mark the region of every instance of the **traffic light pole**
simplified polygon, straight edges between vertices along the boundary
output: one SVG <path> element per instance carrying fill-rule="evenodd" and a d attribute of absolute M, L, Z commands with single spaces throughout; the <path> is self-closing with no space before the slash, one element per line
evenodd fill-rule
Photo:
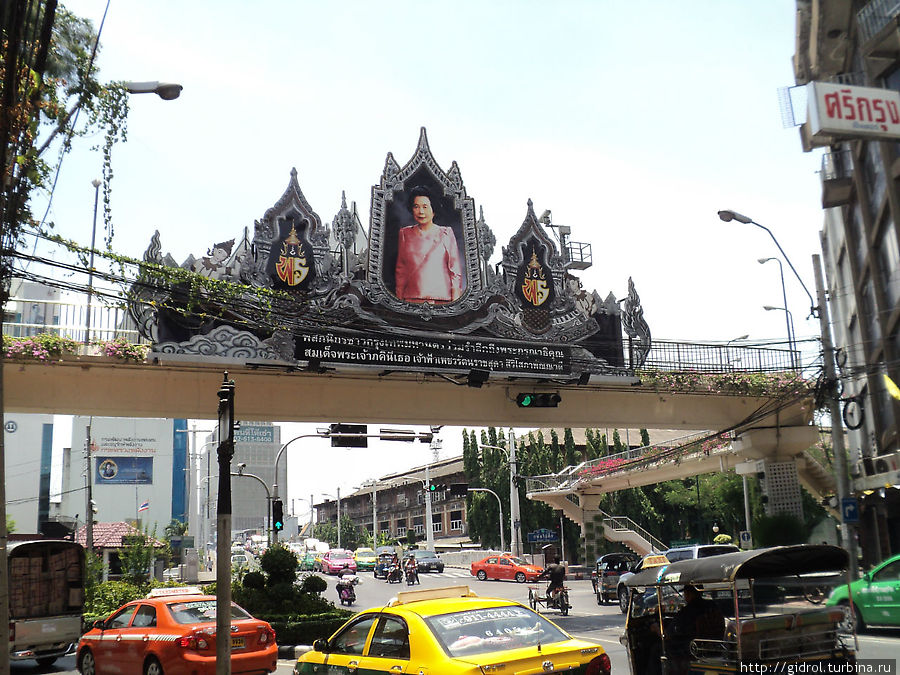
<path fill-rule="evenodd" d="M 510 456 L 510 499 L 511 521 L 511 548 L 514 556 L 522 556 L 522 549 L 520 531 L 520 512 L 519 495 L 516 480 L 517 473 L 516 446 L 514 431 L 510 427 L 509 434 Z"/>
<path fill-rule="evenodd" d="M 234 412 L 235 384 L 233 380 L 228 380 L 228 373 L 225 371 L 223 382 L 218 392 L 218 431 L 219 443 L 217 452 L 219 467 L 219 475 L 217 507 L 216 614 L 216 675 L 231 675 L 231 569 L 230 558 L 232 511 L 231 478 L 230 464 L 234 453 Z"/>
<path fill-rule="evenodd" d="M 292 438 L 281 446 L 276 456 L 274 470 L 274 476 L 271 499 L 275 500 L 279 498 L 278 487 L 278 471 L 281 460 L 288 446 L 298 440 L 306 438 L 359 439 L 377 438 L 383 440 L 410 442 L 416 440 L 423 442 L 431 440 L 431 434 L 409 430 L 385 430 L 378 434 L 336 433 L 329 431 L 313 434 L 305 434 Z M 272 543 L 278 543 L 278 531 L 272 530 Z"/>

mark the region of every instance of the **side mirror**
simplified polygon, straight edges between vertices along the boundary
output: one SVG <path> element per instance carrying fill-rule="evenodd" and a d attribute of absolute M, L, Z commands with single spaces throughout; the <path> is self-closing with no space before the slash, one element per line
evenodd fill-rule
<path fill-rule="evenodd" d="M 104 630 L 106 626 L 104 620 L 100 619 L 98 619 L 93 622 L 91 626 L 92 629 L 97 629 Z"/>
<path fill-rule="evenodd" d="M 870 570 L 869 572 L 867 572 L 863 575 L 863 579 L 867 582 L 871 583 L 872 579 L 872 574 Z"/>
<path fill-rule="evenodd" d="M 328 644 L 327 640 L 323 639 L 316 639 L 312 645 L 313 650 L 324 653 L 328 653 Z"/>

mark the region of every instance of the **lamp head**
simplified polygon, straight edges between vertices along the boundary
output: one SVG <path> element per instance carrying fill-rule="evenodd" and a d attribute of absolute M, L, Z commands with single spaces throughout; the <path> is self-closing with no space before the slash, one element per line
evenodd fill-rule
<path fill-rule="evenodd" d="M 728 222 L 735 220 L 741 223 L 746 224 L 753 223 L 752 219 L 732 210 L 721 210 L 717 212 L 719 217 L 722 221 Z"/>

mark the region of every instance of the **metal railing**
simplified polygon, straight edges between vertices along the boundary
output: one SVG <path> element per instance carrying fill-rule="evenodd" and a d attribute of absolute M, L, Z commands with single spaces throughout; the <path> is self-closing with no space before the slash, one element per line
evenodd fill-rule
<path fill-rule="evenodd" d="M 604 526 L 616 531 L 630 531 L 634 532 L 648 542 L 655 552 L 659 552 L 666 551 L 669 547 L 653 535 L 630 518 L 622 516 L 609 516 L 600 510 L 600 512 L 604 517 L 602 522 Z"/>
<path fill-rule="evenodd" d="M 86 303 L 13 297 L 7 303 L 4 308 L 3 334 L 18 338 L 31 337 L 43 333 L 64 337 L 80 342 L 85 341 L 88 308 Z M 147 340 L 141 338 L 134 322 L 126 309 L 121 306 L 106 306 L 93 304 L 90 308 L 91 321 L 90 326 L 92 340 L 111 340 L 122 337 L 133 343 L 147 343 Z"/>
<path fill-rule="evenodd" d="M 526 478 L 526 491 L 530 493 L 551 492 L 576 489 L 581 483 L 606 475 L 619 472 L 644 470 L 662 463 L 670 463 L 678 461 L 691 454 L 706 453 L 706 446 L 699 445 L 703 440 L 709 438 L 711 432 L 697 432 L 674 440 L 669 443 L 644 446 L 597 458 L 564 469 L 558 473 Z M 730 447 L 731 438 L 721 438 L 718 445 Z M 708 443 L 716 445 L 717 439 L 713 438 Z"/>
<path fill-rule="evenodd" d="M 697 343 L 688 343 L 654 340 L 643 366 L 644 368 L 671 371 L 692 371 L 708 373 L 759 372 L 774 372 L 795 370 L 800 358 L 794 358 L 795 352 L 788 348 L 737 346 L 725 344 Z"/>
<path fill-rule="evenodd" d="M 857 20 L 861 42 L 868 42 L 900 14 L 900 0 L 872 0 L 857 13 Z"/>

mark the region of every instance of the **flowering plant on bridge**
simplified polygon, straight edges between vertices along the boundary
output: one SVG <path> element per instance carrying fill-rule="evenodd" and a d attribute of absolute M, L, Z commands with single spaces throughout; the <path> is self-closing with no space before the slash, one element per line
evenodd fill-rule
<path fill-rule="evenodd" d="M 792 394 L 803 394 L 811 392 L 814 386 L 814 382 L 806 380 L 798 373 L 794 371 L 706 373 L 690 371 L 670 372 L 644 370 L 637 373 L 642 385 L 653 388 L 659 392 L 705 393 L 729 395 L 758 396 L 778 396 Z"/>
<path fill-rule="evenodd" d="M 45 333 L 27 337 L 18 337 L 3 335 L 2 340 L 2 346 L 5 357 L 10 359 L 21 358 L 36 359 L 42 361 L 48 361 L 61 358 L 65 355 L 73 355 L 77 353 L 78 343 L 71 339 Z"/>
<path fill-rule="evenodd" d="M 126 361 L 143 362 L 149 350 L 149 345 L 137 344 L 132 344 L 122 337 L 120 337 L 110 341 L 99 340 L 95 344 L 99 345 L 101 355 L 121 359 Z"/>

